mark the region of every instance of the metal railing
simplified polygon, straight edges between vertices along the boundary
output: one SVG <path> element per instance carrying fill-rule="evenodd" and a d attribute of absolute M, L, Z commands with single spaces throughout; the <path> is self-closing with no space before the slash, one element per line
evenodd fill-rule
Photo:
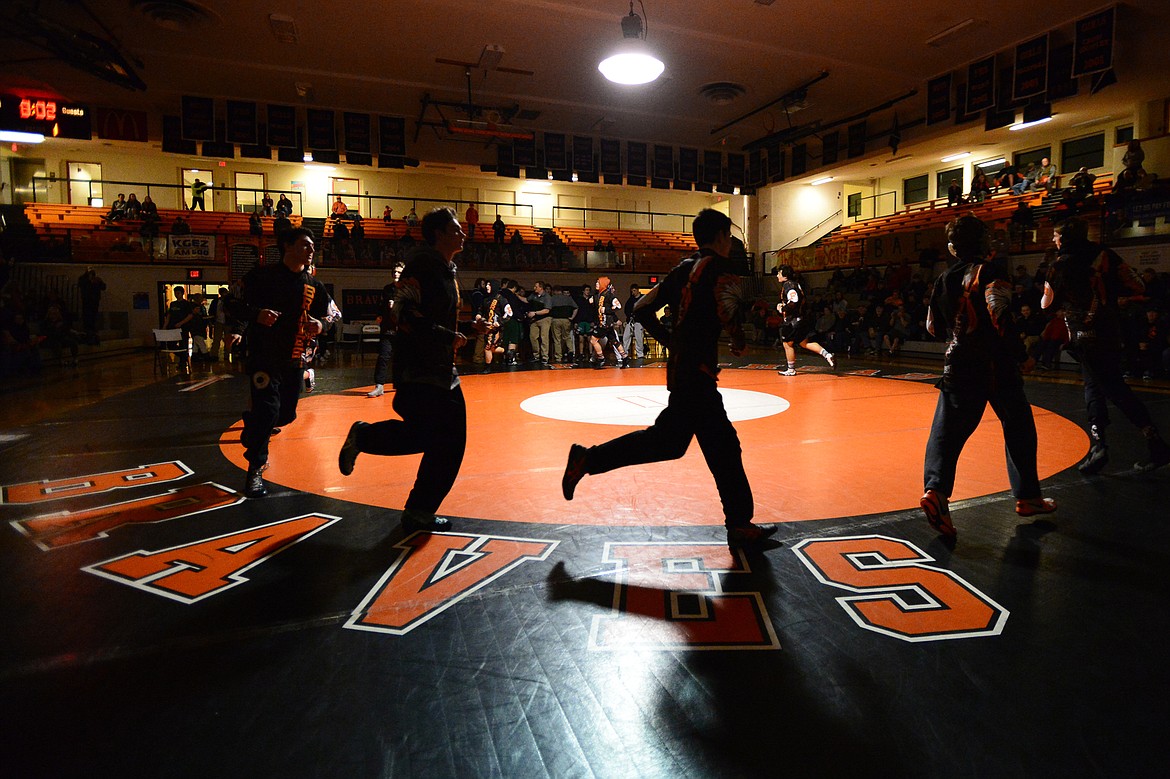
<path fill-rule="evenodd" d="M 66 192 L 72 195 L 73 185 L 86 185 L 86 203 L 80 205 L 91 205 L 95 198 L 94 191 L 95 184 L 103 188 L 107 185 L 128 189 L 135 188 L 134 193 L 138 194 L 141 189 L 143 197 L 149 195 L 159 208 L 187 209 L 189 205 L 187 197 L 191 185 L 158 183 L 153 182 L 97 179 L 54 179 L 44 176 L 34 176 L 32 180 L 32 202 L 48 202 L 48 187 L 53 184 L 64 183 Z M 261 210 L 264 194 L 269 194 L 275 199 L 282 194 L 289 196 L 297 204 L 294 213 L 303 213 L 303 193 L 296 190 L 257 189 L 216 185 L 208 188 L 211 193 L 221 192 L 248 193 L 252 200 L 252 210 Z M 171 205 L 162 204 L 156 196 L 159 192 L 175 195 L 169 201 Z M 38 182 L 44 182 L 45 197 L 38 201 Z M 243 210 L 236 196 L 236 207 L 230 210 Z M 106 202 L 104 190 L 101 199 Z"/>
<path fill-rule="evenodd" d="M 552 207 L 552 225 L 558 227 L 558 215 L 564 213 L 560 220 L 561 226 L 595 227 L 599 229 L 616 229 L 679 232 L 690 233 L 689 220 L 693 220 L 695 215 L 664 212 L 640 211 L 563 206 Z M 612 219 L 593 217 L 591 225 L 590 215 L 612 214 L 616 216 Z"/>

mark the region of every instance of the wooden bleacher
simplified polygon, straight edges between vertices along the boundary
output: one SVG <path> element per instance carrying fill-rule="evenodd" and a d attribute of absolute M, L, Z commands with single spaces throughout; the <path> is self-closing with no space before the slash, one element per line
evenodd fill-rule
<path fill-rule="evenodd" d="M 853 256 L 863 240 L 896 233 L 942 227 L 958 216 L 971 213 L 991 225 L 1009 220 L 1021 201 L 1036 210 L 1037 221 L 1059 201 L 1059 189 L 1054 189 L 1051 194 L 1044 191 L 1033 191 L 1019 196 L 1007 191 L 996 193 L 979 203 L 968 203 L 958 206 L 949 206 L 944 198 L 917 204 L 899 212 L 843 226 L 821 241 L 821 245 L 829 246 L 842 243 L 847 244 L 850 262 L 858 258 Z M 1094 197 L 1099 203 L 1112 190 L 1112 176 L 1099 176 L 1094 183 Z"/>
<path fill-rule="evenodd" d="M 78 263 L 123 262 L 151 262 L 152 258 L 143 246 L 141 231 L 144 221 L 123 219 L 111 223 L 106 220 L 108 208 L 68 204 L 32 203 L 25 206 L 25 215 L 40 237 L 69 241 L 73 260 Z M 191 211 L 176 209 L 158 209 L 158 240 L 164 240 L 177 216 L 183 216 L 190 226 L 192 234 L 242 237 L 249 236 L 249 214 L 241 212 Z M 265 235 L 272 236 L 274 217 L 262 217 Z M 301 216 L 293 215 L 289 221 L 295 226 L 301 225 Z"/>

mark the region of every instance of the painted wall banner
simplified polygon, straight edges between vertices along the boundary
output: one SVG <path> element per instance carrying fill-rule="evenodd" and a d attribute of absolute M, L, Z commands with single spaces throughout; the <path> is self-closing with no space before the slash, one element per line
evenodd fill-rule
<path fill-rule="evenodd" d="M 930 248 L 942 249 L 946 244 L 944 227 L 935 227 L 923 230 L 903 232 L 871 238 L 863 238 L 860 242 L 862 250 L 861 255 L 867 264 L 880 264 L 897 263 L 905 260 L 916 262 L 922 250 Z"/>
<path fill-rule="evenodd" d="M 1012 97 L 1017 100 L 1044 93 L 1047 88 L 1047 76 L 1049 36 L 1046 34 L 1016 46 L 1015 66 Z"/>
<path fill-rule="evenodd" d="M 373 321 L 382 314 L 383 306 L 383 291 L 379 289 L 343 289 L 339 303 L 346 321 Z"/>
<path fill-rule="evenodd" d="M 229 253 L 229 279 L 233 282 L 242 278 L 259 264 L 259 250 L 254 244 L 240 242 L 231 245 Z"/>
<path fill-rule="evenodd" d="M 1115 8 L 1112 7 L 1077 21 L 1075 27 L 1073 70 L 1073 77 L 1102 71 L 1112 68 L 1114 40 Z"/>
<path fill-rule="evenodd" d="M 185 260 L 209 262 L 214 262 L 216 254 L 216 241 L 215 236 L 207 235 L 169 235 L 167 239 L 169 256 L 173 260 Z"/>

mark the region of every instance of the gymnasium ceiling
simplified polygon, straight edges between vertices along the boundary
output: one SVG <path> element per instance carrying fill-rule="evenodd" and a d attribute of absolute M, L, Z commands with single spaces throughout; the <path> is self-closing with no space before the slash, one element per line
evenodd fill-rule
<path fill-rule="evenodd" d="M 40 18 L 113 41 L 147 87 L 129 91 L 75 68 L 21 36 L 8 35 L 0 61 L 0 88 L 41 88 L 89 105 L 148 111 L 157 141 L 163 114 L 177 115 L 182 94 L 404 116 L 408 154 L 433 169 L 495 162 L 495 149 L 482 138 L 458 140 L 445 131 L 415 123 L 438 119 L 435 107 L 422 112 L 422 98 L 459 104 L 470 102 L 484 111 L 444 106 L 443 119 L 479 128 L 488 119 L 503 120 L 502 130 L 552 132 L 736 152 L 752 142 L 785 128 L 833 124 L 890 103 L 867 118 L 871 136 L 893 126 L 895 110 L 902 127 L 924 117 L 927 80 L 1051 30 L 1055 43 L 1071 40 L 1072 21 L 1103 8 L 1100 0 L 1048 0 L 1032 3 L 875 0 L 866 3 L 814 0 L 644 0 L 648 42 L 666 64 L 666 74 L 651 86 L 623 87 L 608 83 L 595 66 L 621 38 L 619 20 L 631 10 L 626 0 L 571 2 L 556 0 L 417 0 L 413 2 L 288 0 L 7 0 L 0 4 L 0 28 L 15 30 L 11 15 L 30 8 Z M 1065 138 L 1076 133 L 1074 126 L 1107 116 L 1129 123 L 1135 102 L 1169 96 L 1165 51 L 1170 50 L 1170 4 L 1162 0 L 1133 0 L 1118 9 L 1115 62 L 1118 83 L 1090 97 L 1084 78 L 1079 98 L 1055 104 L 1055 127 Z M 981 121 L 959 128 L 906 129 L 896 161 L 884 142 L 871 141 L 866 157 L 838 165 L 835 176 L 860 180 L 922 166 L 922 158 L 1007 142 L 1007 129 L 984 133 Z M 703 92 L 705 84 L 736 84 L 742 91 L 719 103 Z M 504 51 L 491 70 L 436 61 L 479 63 L 486 45 Z M 295 42 L 278 41 L 272 13 L 282 31 L 294 33 Z M 935 46 L 927 41 L 960 26 Z M 814 81 L 803 97 L 793 91 Z"/>

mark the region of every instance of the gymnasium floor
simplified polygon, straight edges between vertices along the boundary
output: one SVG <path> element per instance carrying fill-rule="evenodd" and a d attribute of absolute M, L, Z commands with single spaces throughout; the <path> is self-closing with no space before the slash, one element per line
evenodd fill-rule
<path fill-rule="evenodd" d="M 1061 510 L 1036 522 L 1014 515 L 997 423 L 989 415 L 963 454 L 953 512 L 959 539 L 945 544 L 920 513 L 922 455 L 935 401 L 935 363 L 846 362 L 834 374 L 805 354 L 798 377 L 777 376 L 772 351 L 759 351 L 723 373 L 720 381 L 743 443 L 759 521 L 783 522 L 775 549 L 743 553 L 726 548 L 717 497 L 696 445 L 682 460 L 585 477 L 572 503 L 558 487 L 569 443 L 594 444 L 649 422 L 664 399 L 662 363 L 632 369 L 515 371 L 465 376 L 470 441 L 461 476 L 442 510 L 456 521 L 452 534 L 404 536 L 397 519 L 418 458 L 360 457 L 352 477 L 337 473 L 337 451 L 351 421 L 387 418 L 393 397 L 366 399 L 373 363 L 348 356 L 320 372 L 316 392 L 302 397 L 299 419 L 273 438 L 268 498 L 243 501 L 239 431 L 246 379 L 219 366 L 155 378 L 148 355 L 115 358 L 4 392 L 0 421 L 0 600 L 7 625 L 0 638 L 0 777 L 633 776 L 1145 777 L 1170 775 L 1170 666 L 1167 662 L 1170 469 L 1142 476 L 1131 468 L 1144 451 L 1137 433 L 1118 415 L 1106 474 L 1087 480 L 1073 467 L 1087 450 L 1080 385 L 1069 374 L 1028 380 L 1040 437 L 1043 486 Z M 1168 385 L 1144 383 L 1143 397 L 1164 431 L 1170 432 Z"/>

